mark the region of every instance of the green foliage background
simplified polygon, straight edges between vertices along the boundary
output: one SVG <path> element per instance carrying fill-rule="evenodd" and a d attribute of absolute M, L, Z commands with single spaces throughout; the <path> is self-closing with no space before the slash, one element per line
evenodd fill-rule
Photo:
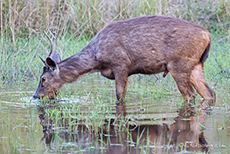
<path fill-rule="evenodd" d="M 230 0 L 153 0 L 36 0 L 3 0 L 0 2 L 1 26 L 1 37 L 3 38 L 8 37 L 15 41 L 20 37 L 38 36 L 41 31 L 51 29 L 60 35 L 63 35 L 67 33 L 77 36 L 86 37 L 92 37 L 106 25 L 112 21 L 117 20 L 122 20 L 139 16 L 148 15 L 160 15 L 171 16 L 187 20 L 205 27 L 210 30 L 214 30 L 220 32 L 224 32 L 229 27 L 230 11 Z"/>

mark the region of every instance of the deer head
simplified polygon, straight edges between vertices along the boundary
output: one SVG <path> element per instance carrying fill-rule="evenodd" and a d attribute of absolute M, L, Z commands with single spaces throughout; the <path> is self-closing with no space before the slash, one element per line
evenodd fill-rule
<path fill-rule="evenodd" d="M 49 99 L 53 99 L 55 96 L 58 88 L 60 87 L 59 82 L 57 82 L 55 81 L 59 79 L 59 70 L 58 63 L 62 60 L 57 52 L 57 40 L 54 36 L 55 43 L 55 47 L 53 51 L 53 43 L 49 36 L 44 32 L 50 43 L 51 48 L 49 53 L 44 61 L 40 55 L 39 57 L 42 61 L 44 63 L 43 72 L 41 76 L 40 77 L 40 81 L 37 89 L 35 94 L 34 94 L 33 98 L 40 98 L 44 99 L 47 95 L 49 98 Z"/>

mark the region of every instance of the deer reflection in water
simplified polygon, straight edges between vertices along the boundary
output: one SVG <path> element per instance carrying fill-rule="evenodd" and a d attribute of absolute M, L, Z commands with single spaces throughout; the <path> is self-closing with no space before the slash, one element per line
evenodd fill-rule
<path fill-rule="evenodd" d="M 40 117 L 43 128 L 44 137 L 42 138 L 49 147 L 53 146 L 52 142 L 57 141 L 57 136 L 66 142 L 70 142 L 76 144 L 76 147 L 81 148 L 78 150 L 83 150 L 87 153 L 108 153 L 112 154 L 115 153 L 140 153 L 143 149 L 150 153 L 167 153 L 185 151 L 194 151 L 208 152 L 208 144 L 204 136 L 203 127 L 206 114 L 210 111 L 209 108 L 210 102 L 202 101 L 200 106 L 195 109 L 192 104 L 184 103 L 184 105 L 178 112 L 178 116 L 174 118 L 175 122 L 170 125 L 164 123 L 161 125 L 152 124 L 144 125 L 133 125 L 129 124 L 130 119 L 127 119 L 128 115 L 125 104 L 121 103 L 117 104 L 116 109 L 116 118 L 105 120 L 103 125 L 99 126 L 97 131 L 91 126 L 84 124 L 80 124 L 78 119 L 64 119 L 64 117 L 55 123 L 61 128 L 65 128 L 64 130 L 56 133 L 53 128 L 55 122 L 49 118 L 45 112 L 44 108 L 40 108 L 44 111 L 39 117 Z M 71 126 L 70 124 L 77 124 Z M 94 143 L 98 142 L 98 144 Z"/>

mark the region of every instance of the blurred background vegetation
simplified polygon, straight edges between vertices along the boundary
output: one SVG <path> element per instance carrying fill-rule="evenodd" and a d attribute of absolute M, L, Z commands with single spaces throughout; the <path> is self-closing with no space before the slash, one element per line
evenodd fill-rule
<path fill-rule="evenodd" d="M 122 20 L 139 16 L 150 15 L 161 15 L 170 16 L 187 20 L 197 24 L 202 25 L 210 31 L 217 31 L 221 33 L 227 32 L 230 24 L 230 0 L 1 0 L 0 8 L 1 28 L 1 38 L 4 39 L 5 37 L 9 38 L 14 42 L 20 38 L 35 36 L 38 36 L 41 31 L 49 29 L 60 35 L 70 34 L 77 37 L 88 38 L 93 36 L 111 21 Z"/>
<path fill-rule="evenodd" d="M 85 46 L 90 39 L 106 25 L 113 21 L 122 20 L 139 16 L 150 15 L 159 15 L 170 16 L 186 20 L 196 24 L 201 25 L 208 29 L 216 38 L 214 40 L 221 42 L 229 39 L 230 33 L 230 0 L 0 0 L 0 34 L 1 32 L 0 69 L 1 81 L 8 79 L 16 79 L 27 76 L 28 77 L 38 76 L 36 66 L 33 66 L 33 62 L 37 64 L 35 57 L 38 53 L 44 55 L 44 50 L 48 50 L 48 45 L 47 40 L 43 35 L 43 31 L 50 31 L 58 37 L 59 41 L 59 45 L 58 49 L 62 57 L 65 58 L 75 53 Z M 87 40 L 81 45 L 73 46 L 80 40 Z"/>

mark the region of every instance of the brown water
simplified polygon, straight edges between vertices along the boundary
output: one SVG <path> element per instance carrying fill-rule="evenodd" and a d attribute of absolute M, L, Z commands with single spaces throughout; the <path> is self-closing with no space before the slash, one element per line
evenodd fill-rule
<path fill-rule="evenodd" d="M 230 149 L 230 142 L 229 107 L 225 101 L 221 100 L 217 100 L 215 104 L 208 102 L 197 101 L 195 106 L 183 102 L 179 103 L 174 102 L 169 98 L 164 101 L 151 101 L 147 98 L 143 99 L 128 92 L 126 102 L 117 104 L 112 102 L 93 99 L 97 96 L 90 97 L 88 92 L 85 96 L 77 97 L 63 97 L 55 103 L 41 103 L 36 100 L 32 100 L 32 96 L 36 88 L 36 85 L 30 87 L 22 85 L 4 85 L 0 90 L 0 153 L 119 153 L 189 153 L 210 151 L 212 153 L 216 152 L 221 153 L 229 153 Z M 115 92 L 111 88 L 111 93 Z"/>

